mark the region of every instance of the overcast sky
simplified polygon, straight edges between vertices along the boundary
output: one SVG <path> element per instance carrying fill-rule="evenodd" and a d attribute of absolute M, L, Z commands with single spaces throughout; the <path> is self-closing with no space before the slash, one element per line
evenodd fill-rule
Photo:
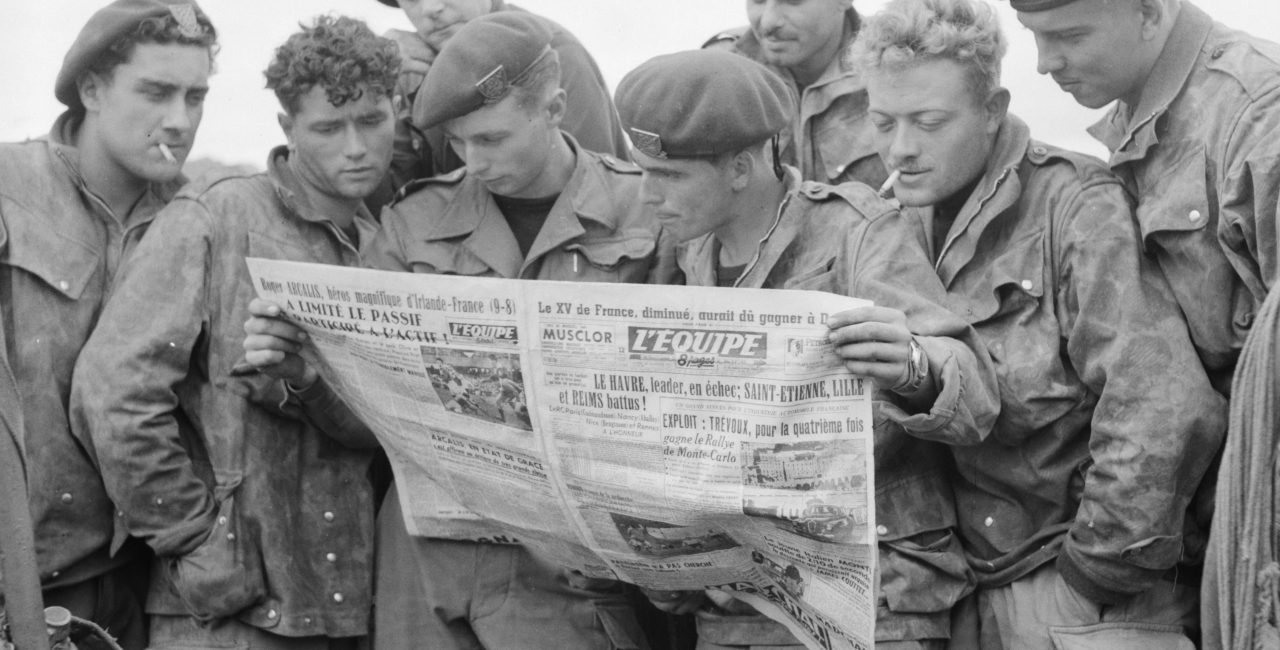
<path fill-rule="evenodd" d="M 364 18 L 379 33 L 390 27 L 409 27 L 402 14 L 373 0 L 205 0 L 201 3 L 219 30 L 222 48 L 193 156 L 210 156 L 226 162 L 262 165 L 268 148 L 282 140 L 275 118 L 278 108 L 272 95 L 263 88 L 262 72 L 275 48 L 304 20 L 329 11 Z M 745 24 L 745 0 L 524 0 L 518 5 L 560 22 L 576 34 L 597 59 L 611 88 L 631 68 L 656 54 L 698 47 L 707 37 L 723 29 Z M 81 27 L 104 0 L 46 0 L 42 2 L 5 1 L 0 20 L 0 84 L 5 99 L 0 100 L 0 141 L 20 140 L 45 133 L 62 108 L 53 97 L 53 83 L 63 57 Z M 1098 114 L 1080 108 L 1050 80 L 1035 73 L 1034 44 L 1004 0 L 996 3 L 1012 46 L 1005 63 L 1005 84 L 1013 93 L 1013 110 L 1030 123 L 1034 137 L 1100 155 L 1102 151 L 1083 130 Z M 1280 3 L 1275 0 L 1202 0 L 1201 5 L 1221 22 L 1280 42 Z M 856 0 L 855 7 L 868 14 L 883 6 L 883 0 Z"/>

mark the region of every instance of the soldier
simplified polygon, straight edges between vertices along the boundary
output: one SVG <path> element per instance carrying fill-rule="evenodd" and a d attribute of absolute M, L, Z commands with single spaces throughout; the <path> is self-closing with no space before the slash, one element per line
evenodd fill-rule
<path fill-rule="evenodd" d="M 569 106 L 561 127 L 576 138 L 588 150 L 609 154 L 621 160 L 628 160 L 627 147 L 608 88 L 594 59 L 573 34 L 555 22 L 498 0 L 378 0 L 383 4 L 401 8 L 416 30 L 412 31 L 393 29 L 384 34 L 399 44 L 404 62 L 397 91 L 406 111 L 398 125 L 396 156 L 389 180 L 369 204 L 381 207 L 393 197 L 391 193 L 410 181 L 452 171 L 464 165 L 438 128 L 429 128 L 424 121 L 432 109 L 434 98 L 420 92 L 421 83 L 444 44 L 468 21 L 490 13 L 512 11 L 526 14 L 552 33 L 551 45 L 561 60 L 561 86 L 566 92 Z"/>
<path fill-rule="evenodd" d="M 1080 104 L 1095 109 L 1116 102 L 1104 119 L 1089 129 L 1111 152 L 1110 165 L 1137 201 L 1136 217 L 1144 249 L 1162 268 L 1187 319 L 1197 352 L 1219 391 L 1229 396 L 1232 372 L 1255 314 L 1277 276 L 1277 200 L 1280 184 L 1280 45 L 1225 27 L 1186 0 L 1010 0 L 1021 22 L 1036 35 L 1039 72 L 1049 75 Z"/>
<path fill-rule="evenodd" d="M 1184 513 L 1223 436 L 1225 407 L 1199 364 L 1167 282 L 1141 250 L 1123 187 L 1098 160 L 1032 141 L 1024 123 L 1007 112 L 1010 94 L 998 84 L 1005 44 L 993 8 L 978 0 L 896 0 L 867 22 L 857 48 L 867 79 L 873 131 L 886 166 L 900 176 L 893 189 L 930 254 L 954 310 L 971 322 L 990 348 L 1002 389 L 1002 410 L 993 435 L 978 446 L 953 448 L 961 536 L 979 582 L 976 600 L 983 648 L 1191 648 L 1187 635 L 1196 625 L 1195 592 L 1174 569 L 1184 550 L 1184 535 L 1195 526 Z"/>
<path fill-rule="evenodd" d="M 364 23 L 348 18 L 321 17 L 279 46 L 264 76 L 283 107 L 279 122 L 289 144 L 270 151 L 266 173 L 205 179 L 187 186 L 162 213 L 127 265 L 78 366 L 72 407 L 79 426 L 91 436 L 109 493 L 119 508 L 119 529 L 145 540 L 158 556 L 148 600 L 153 648 L 353 649 L 370 624 L 373 547 L 373 490 L 367 475 L 376 442 L 312 370 L 267 348 L 242 357 L 246 317 L 279 312 L 266 305 L 249 306 L 254 292 L 244 259 L 253 256 L 352 266 L 359 264 L 358 248 L 377 228 L 361 200 L 379 184 L 390 163 L 394 133 L 393 91 L 400 60 L 394 43 L 373 34 Z"/>
<path fill-rule="evenodd" d="M 452 36 L 428 70 L 420 92 L 432 98 L 420 125 L 440 130 L 466 165 L 453 173 L 412 183 L 403 199 L 383 210 L 383 229 L 368 251 L 370 265 L 387 270 L 513 278 L 611 282 L 644 282 L 653 273 L 659 249 L 656 224 L 638 202 L 639 170 L 608 155 L 591 153 L 560 127 L 569 108 L 560 81 L 559 55 L 551 46 L 555 36 L 544 21 L 525 12 L 497 12 L 469 22 Z M 630 648 L 647 647 L 619 583 L 589 579 L 554 566 L 522 547 L 409 536 L 394 487 L 379 517 L 379 565 L 375 643 L 378 648 Z"/>
<path fill-rule="evenodd" d="M 699 286 L 810 289 L 869 299 L 877 304 L 833 316 L 830 335 L 850 372 L 873 378 L 878 386 L 875 448 L 881 581 L 876 630 L 876 648 L 946 648 L 952 605 L 972 589 L 972 578 L 954 531 L 955 509 L 947 479 L 947 444 L 978 444 L 990 430 L 998 409 L 998 389 L 988 355 L 971 328 L 940 305 L 946 296 L 924 254 L 894 208 L 862 183 L 831 185 L 800 181 L 796 169 L 779 167 L 777 141 L 793 110 L 786 83 L 759 64 L 727 53 L 703 50 L 656 57 L 628 74 L 619 85 L 616 102 L 636 146 L 633 158 L 644 171 L 641 195 L 679 244 L 677 262 L 688 283 Z M 698 648 L 803 648 L 787 630 L 720 592 L 710 591 L 717 606 L 697 610 Z M 686 611 L 698 604 L 698 596 L 650 591 L 655 604 L 670 611 Z"/>
<path fill-rule="evenodd" d="M 143 648 L 147 643 L 141 600 L 146 588 L 146 549 L 136 542 L 112 545 L 113 509 L 91 457 L 73 434 L 66 409 L 74 365 L 109 293 L 121 261 L 129 256 L 153 217 L 185 181 L 180 172 L 200 125 L 217 36 L 212 24 L 194 3 L 175 0 L 116 0 L 92 15 L 67 53 L 55 85 L 55 95 L 67 108 L 45 138 L 0 146 L 0 315 L 7 335 L 0 347 L 0 372 L 14 380 L 21 410 L 7 414 L 24 446 L 44 603 L 63 607 L 108 629 L 126 649 Z"/>
<path fill-rule="evenodd" d="M 746 4 L 749 27 L 722 33 L 712 38 L 704 47 L 725 48 L 767 65 L 787 81 L 799 98 L 787 129 L 791 136 L 787 138 L 782 155 L 788 163 L 798 166 L 804 179 L 834 184 L 856 180 L 878 187 L 887 176 L 867 134 L 865 85 L 860 75 L 845 53 L 858 34 L 861 21 L 850 0 L 748 0 Z"/>

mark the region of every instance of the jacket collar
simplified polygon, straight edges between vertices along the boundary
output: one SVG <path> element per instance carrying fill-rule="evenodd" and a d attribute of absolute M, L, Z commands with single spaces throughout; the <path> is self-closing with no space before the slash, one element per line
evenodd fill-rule
<path fill-rule="evenodd" d="M 615 194 L 610 187 L 603 166 L 596 163 L 571 135 L 561 131 L 575 155 L 575 167 L 568 182 L 559 195 L 531 248 L 527 257 L 523 259 L 514 236 L 492 196 L 480 181 L 467 177 L 461 181 L 458 191 L 439 218 L 433 220 L 426 234 L 427 241 L 465 238 L 461 245 L 503 277 L 515 278 L 542 256 L 585 233 L 582 220 L 597 222 L 606 229 L 616 228 L 618 220 L 614 203 Z"/>
<path fill-rule="evenodd" d="M 945 241 L 933 243 L 940 252 L 937 256 L 936 268 L 944 285 L 948 287 L 957 274 L 974 258 L 981 235 L 994 220 L 1017 204 L 1022 190 L 1017 171 L 1025 157 L 1031 142 L 1028 126 L 1016 116 L 1008 114 L 999 130 L 982 177 L 960 211 Z M 932 218 L 933 207 L 921 209 L 920 214 Z"/>
<path fill-rule="evenodd" d="M 800 231 L 804 217 L 804 209 L 797 195 L 801 184 L 799 170 L 787 166 L 787 191 L 777 210 L 775 219 L 759 243 L 756 255 L 736 282 L 734 287 L 759 288 L 764 287 L 772 271 Z M 720 246 L 713 233 L 709 233 L 678 247 L 677 264 L 694 286 L 716 286 L 716 273 Z"/>
<path fill-rule="evenodd" d="M 281 145 L 270 150 L 267 162 L 267 173 L 277 197 L 286 211 L 300 219 L 317 224 L 333 224 L 330 219 L 319 214 L 309 203 L 301 181 L 289 163 L 289 152 L 287 146 Z M 362 242 L 371 239 L 376 229 L 372 216 L 363 202 L 359 202 L 354 222 Z"/>
<path fill-rule="evenodd" d="M 1186 85 L 1213 27 L 1212 17 L 1185 0 L 1170 36 L 1146 80 L 1136 107 L 1118 101 L 1102 120 L 1090 127 L 1088 131 L 1112 152 L 1112 165 L 1145 157 L 1147 151 L 1159 142 L 1154 126 L 1158 118 L 1165 113 Z M 1120 154 L 1131 142 L 1136 143 L 1132 151 Z"/>

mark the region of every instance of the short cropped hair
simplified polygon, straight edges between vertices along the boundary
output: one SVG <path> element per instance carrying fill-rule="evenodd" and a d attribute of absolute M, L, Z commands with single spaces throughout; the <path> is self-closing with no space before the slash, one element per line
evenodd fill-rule
<path fill-rule="evenodd" d="M 286 42 L 276 49 L 273 60 L 265 71 L 266 87 L 274 92 L 282 107 L 292 116 L 298 111 L 300 98 L 318 85 L 324 89 L 329 102 L 335 106 L 359 100 L 366 90 L 380 96 L 392 97 L 401 63 L 398 47 L 393 40 L 376 36 L 363 21 L 344 16 L 318 16 L 312 26 L 300 25 L 302 30 L 290 36 Z"/>
<path fill-rule="evenodd" d="M 522 78 L 513 83 L 511 91 L 517 98 L 518 105 L 523 109 L 530 110 L 541 108 L 561 86 L 561 66 L 558 52 L 549 49 L 546 54 L 525 72 Z"/>
<path fill-rule="evenodd" d="M 992 91 L 1000 86 L 1001 62 L 1007 48 L 1007 42 L 1000 28 L 997 15 L 993 7 L 983 0 L 893 0 L 880 12 L 866 19 L 851 54 L 866 70 L 893 68 L 931 60 L 951 60 L 967 67 L 969 87 L 976 101 L 983 101 Z"/>
<path fill-rule="evenodd" d="M 139 44 L 158 44 L 163 45 L 174 44 L 207 48 L 211 63 L 218 49 L 216 29 L 205 13 L 197 9 L 195 13 L 196 21 L 199 26 L 199 33 L 193 33 L 181 25 L 173 14 L 147 18 L 139 22 L 134 29 L 120 37 L 98 55 L 85 71 L 103 77 L 109 77 L 116 67 L 128 61 Z"/>

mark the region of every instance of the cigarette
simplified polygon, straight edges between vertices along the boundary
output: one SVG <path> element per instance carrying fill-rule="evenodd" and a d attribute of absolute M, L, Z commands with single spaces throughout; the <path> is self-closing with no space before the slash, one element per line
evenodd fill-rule
<path fill-rule="evenodd" d="M 895 168 L 878 190 L 877 194 L 879 198 L 886 198 L 892 189 L 894 184 L 898 181 L 901 175 L 901 171 Z"/>
<path fill-rule="evenodd" d="M 167 145 L 163 143 L 158 144 L 158 148 L 165 160 L 171 164 L 177 164 L 177 159 Z"/>

